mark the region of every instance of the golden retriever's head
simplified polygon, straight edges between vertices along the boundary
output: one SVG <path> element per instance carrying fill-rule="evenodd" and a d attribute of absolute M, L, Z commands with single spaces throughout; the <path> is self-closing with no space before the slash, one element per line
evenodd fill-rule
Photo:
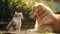
<path fill-rule="evenodd" d="M 33 18 L 37 17 L 37 12 L 36 14 L 37 11 L 36 6 L 33 6 L 32 10 L 29 15 L 30 15 L 31 18 Z"/>
<path fill-rule="evenodd" d="M 50 8 L 49 8 L 43 4 L 41 3 L 37 3 L 39 4 L 35 4 L 32 8 L 32 11 L 29 13 L 30 17 L 34 18 L 43 17 L 40 15 L 45 15 L 46 13 L 50 11 Z"/>

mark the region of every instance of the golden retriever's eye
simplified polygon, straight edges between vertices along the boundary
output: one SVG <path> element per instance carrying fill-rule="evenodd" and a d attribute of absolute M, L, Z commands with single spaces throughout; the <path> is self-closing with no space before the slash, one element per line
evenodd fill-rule
<path fill-rule="evenodd" d="M 31 10 L 34 11 L 36 10 Z"/>

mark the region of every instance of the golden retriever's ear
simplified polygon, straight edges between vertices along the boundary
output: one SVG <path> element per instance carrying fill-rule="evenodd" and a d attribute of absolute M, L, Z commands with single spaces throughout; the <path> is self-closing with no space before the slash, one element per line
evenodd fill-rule
<path fill-rule="evenodd" d="M 40 5 L 38 5 L 37 8 L 37 12 L 38 16 L 42 15 L 44 12 L 43 7 Z"/>

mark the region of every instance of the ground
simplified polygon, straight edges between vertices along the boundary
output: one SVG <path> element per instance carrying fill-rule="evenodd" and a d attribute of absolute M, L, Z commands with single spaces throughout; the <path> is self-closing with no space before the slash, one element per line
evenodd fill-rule
<path fill-rule="evenodd" d="M 44 33 L 34 32 L 23 31 L 17 32 L 19 31 L 12 31 L 14 32 L 10 31 L 12 32 L 0 31 L 0 34 L 10 34 L 8 33 L 13 34 L 59 34 L 57 33 L 47 33 L 49 32 Z"/>

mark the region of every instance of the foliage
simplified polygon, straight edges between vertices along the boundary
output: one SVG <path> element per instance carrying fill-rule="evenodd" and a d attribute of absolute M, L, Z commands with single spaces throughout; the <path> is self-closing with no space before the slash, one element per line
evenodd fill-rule
<path fill-rule="evenodd" d="M 9 21 L 11 20 L 13 16 L 15 11 L 22 12 L 27 19 L 30 18 L 28 16 L 30 15 L 28 15 L 31 10 L 32 6 L 37 2 L 39 2 L 39 3 L 43 1 L 41 0 L 0 0 L 0 17 L 1 15 L 0 20 Z M 53 8 L 52 8 L 51 4 L 53 1 L 53 0 L 50 1 L 52 2 L 48 3 L 49 8 L 50 6 L 54 12 L 55 11 L 57 10 Z"/>
<path fill-rule="evenodd" d="M 8 6 L 9 4 L 8 0 L 3 1 L 1 0 L 0 1 L 0 17 L 1 15 L 0 19 L 3 20 L 3 19 L 6 20 L 8 19 L 10 12 L 8 12 L 9 10 Z"/>
<path fill-rule="evenodd" d="M 55 1 L 51 0 L 47 3 L 47 7 L 48 5 L 52 10 L 55 14 L 57 10 L 53 7 L 52 8 L 52 3 Z"/>

